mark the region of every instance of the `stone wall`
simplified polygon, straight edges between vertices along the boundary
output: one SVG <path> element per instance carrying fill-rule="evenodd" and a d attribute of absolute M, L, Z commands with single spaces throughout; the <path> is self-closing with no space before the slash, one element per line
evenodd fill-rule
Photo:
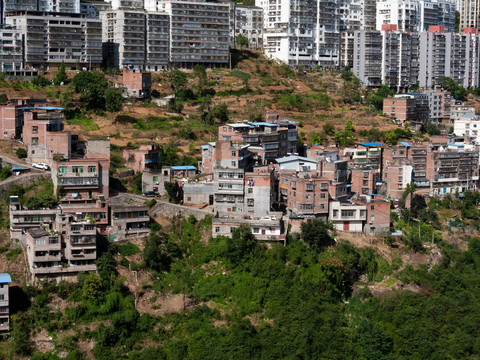
<path fill-rule="evenodd" d="M 16 176 L 12 176 L 1 182 L 0 183 L 0 197 L 5 196 L 10 187 L 14 185 L 21 185 L 24 187 L 26 187 L 36 183 L 42 180 L 42 178 L 49 180 L 50 178 L 50 172 L 32 172 Z"/>
<path fill-rule="evenodd" d="M 174 204 L 162 201 L 158 201 L 157 203 L 149 212 L 150 217 L 154 218 L 158 216 L 172 217 L 178 215 L 183 217 L 187 217 L 192 214 L 194 215 L 197 220 L 201 220 L 205 218 L 206 215 L 213 215 L 213 213 L 209 211 L 193 208 L 186 206 Z"/>

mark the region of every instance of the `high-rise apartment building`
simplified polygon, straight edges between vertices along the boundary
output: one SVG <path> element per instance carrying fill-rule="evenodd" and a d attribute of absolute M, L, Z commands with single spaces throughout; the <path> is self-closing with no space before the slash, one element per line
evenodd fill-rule
<path fill-rule="evenodd" d="M 377 9 L 376 26 L 377 30 L 382 30 L 382 25 L 391 24 L 397 25 L 398 31 L 415 32 L 420 32 L 427 31 L 429 27 L 439 25 L 444 26 L 449 33 L 455 31 L 455 2 L 448 0 L 382 0 L 377 2 Z"/>
<path fill-rule="evenodd" d="M 476 0 L 460 0 L 460 7 L 458 10 L 460 14 L 460 22 L 459 26 L 461 32 L 466 28 L 480 28 L 480 1 Z"/>
<path fill-rule="evenodd" d="M 353 55 L 354 31 L 363 30 L 375 30 L 376 26 L 376 0 L 347 0 L 340 7 L 340 29 L 341 33 L 340 48 L 341 55 L 340 58 L 341 67 L 353 67 Z"/>
<path fill-rule="evenodd" d="M 192 67 L 196 64 L 216 67 L 229 64 L 230 24 L 230 8 L 229 3 L 201 1 L 168 1 L 146 0 L 145 7 L 146 11 L 164 12 L 169 15 L 169 63 L 174 66 L 181 67 Z"/>
<path fill-rule="evenodd" d="M 264 52 L 267 57 L 274 58 L 294 67 L 318 65 L 322 69 L 336 68 L 339 64 L 340 29 L 339 0 L 293 0 L 257 0 L 256 5 L 262 7 L 264 11 Z"/>
<path fill-rule="evenodd" d="M 253 49 L 261 49 L 263 46 L 263 9 L 259 7 L 242 5 L 231 2 L 229 2 L 230 8 L 230 29 L 231 45 L 234 47 L 240 47 L 236 44 L 236 40 L 239 35 L 245 36 L 248 40 L 248 48 Z"/>
<path fill-rule="evenodd" d="M 2 24 L 5 21 L 6 13 L 14 11 L 23 11 L 21 10 L 30 11 L 52 12 L 73 13 L 80 13 L 80 0 L 2 0 L 0 3 L 0 10 L 2 18 Z"/>
<path fill-rule="evenodd" d="M 441 27 L 431 27 L 429 32 L 418 34 L 420 35 L 419 70 L 419 83 L 420 87 L 431 87 L 437 85 L 442 81 L 443 77 L 449 77 L 466 88 L 479 86 L 479 37 L 474 31 L 462 34 L 448 33 Z"/>
<path fill-rule="evenodd" d="M 102 60 L 101 21 L 94 19 L 87 19 L 85 14 L 30 11 L 23 10 L 7 13 L 6 23 L 20 30 L 25 39 L 24 44 L 24 60 L 26 69 L 37 69 L 41 68 L 58 69 L 64 61 L 68 69 L 100 69 Z"/>
<path fill-rule="evenodd" d="M 100 14 L 103 27 L 103 54 L 105 66 L 117 68 L 130 67 L 137 69 L 144 69 L 157 71 L 166 68 L 168 63 L 168 35 L 169 17 L 166 13 L 147 12 L 142 9 L 135 8 L 131 9 L 125 8 L 103 11 Z"/>

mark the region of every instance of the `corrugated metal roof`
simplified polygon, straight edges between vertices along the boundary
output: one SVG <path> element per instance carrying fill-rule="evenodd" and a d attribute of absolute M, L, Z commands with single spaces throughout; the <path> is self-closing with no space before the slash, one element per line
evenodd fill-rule
<path fill-rule="evenodd" d="M 6 273 L 0 273 L 0 283 L 11 283 L 12 281 L 10 274 Z"/>
<path fill-rule="evenodd" d="M 313 163 L 319 163 L 316 160 L 304 157 L 298 156 L 286 156 L 288 157 L 278 158 L 276 159 L 277 163 L 284 163 L 294 161 L 307 161 Z"/>
<path fill-rule="evenodd" d="M 250 123 L 250 122 L 247 124 L 254 126 L 261 126 L 274 127 L 278 127 L 278 125 L 276 124 L 268 123 L 264 122 L 260 122 Z"/>

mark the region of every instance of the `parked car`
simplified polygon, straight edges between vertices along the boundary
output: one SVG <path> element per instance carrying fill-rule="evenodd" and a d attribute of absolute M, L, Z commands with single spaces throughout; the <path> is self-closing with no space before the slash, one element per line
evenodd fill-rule
<path fill-rule="evenodd" d="M 155 197 L 159 195 L 159 194 L 153 191 L 148 191 L 142 194 L 144 195 L 142 196 L 147 197 Z"/>
<path fill-rule="evenodd" d="M 50 170 L 50 168 L 48 164 L 44 163 L 40 163 L 42 162 L 38 163 L 33 163 L 32 166 L 38 169 L 46 170 Z"/>

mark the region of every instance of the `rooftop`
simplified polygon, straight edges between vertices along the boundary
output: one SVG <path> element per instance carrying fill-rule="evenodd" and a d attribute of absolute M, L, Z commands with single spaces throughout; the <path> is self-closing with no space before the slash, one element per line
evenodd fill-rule
<path fill-rule="evenodd" d="M 0 273 L 0 283 L 11 283 L 12 281 L 10 274 L 6 273 Z"/>
<path fill-rule="evenodd" d="M 193 170 L 197 170 L 195 166 L 188 165 L 186 166 L 171 166 L 171 169 L 177 171 Z"/>
<path fill-rule="evenodd" d="M 312 163 L 318 163 L 318 161 L 316 160 L 300 156 L 295 155 L 291 155 L 293 156 L 289 156 L 275 159 L 277 160 L 275 161 L 280 164 L 295 161 L 306 161 Z"/>
<path fill-rule="evenodd" d="M 30 229 L 27 231 L 33 238 L 44 237 L 42 236 L 47 236 L 49 235 L 48 232 L 41 228 L 32 228 L 34 229 Z"/>

